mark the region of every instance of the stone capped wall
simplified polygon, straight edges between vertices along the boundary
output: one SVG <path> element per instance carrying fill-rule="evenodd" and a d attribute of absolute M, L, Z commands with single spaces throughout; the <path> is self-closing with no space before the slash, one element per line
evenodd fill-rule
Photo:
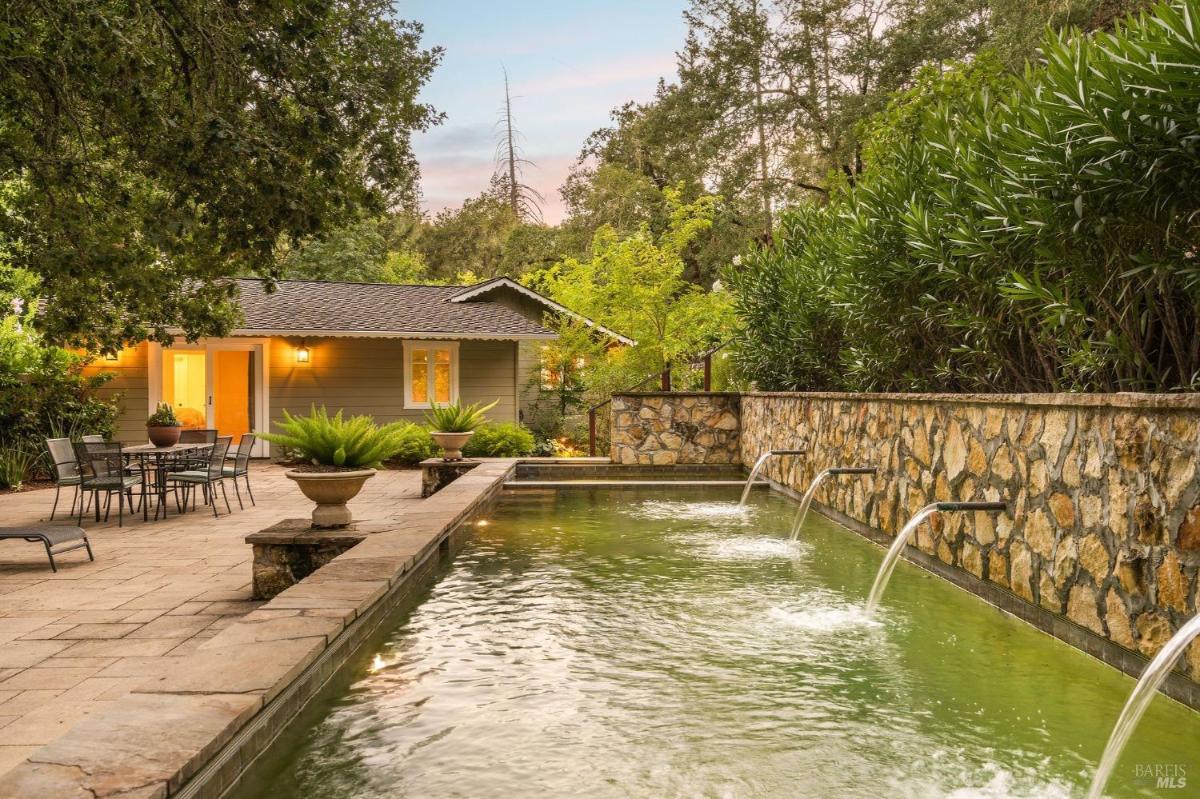
<path fill-rule="evenodd" d="M 816 495 L 817 501 L 861 523 L 892 536 L 920 507 L 938 500 L 1007 500 L 1011 508 L 1006 514 L 947 514 L 920 528 L 915 543 L 925 553 L 1144 656 L 1153 656 L 1182 622 L 1195 613 L 1200 562 L 1200 395 L 887 395 L 751 393 L 741 397 L 742 462 L 749 465 L 765 450 L 807 443 L 810 456 L 768 462 L 767 476 L 800 492 L 821 469 L 838 466 L 877 466 L 877 477 L 831 479 Z M 1183 671 L 1200 682 L 1200 644 L 1195 643 L 1184 658 Z"/>
<path fill-rule="evenodd" d="M 733 393 L 631 393 L 614 395 L 612 402 L 611 458 L 614 463 L 652 465 L 741 463 L 742 453 L 739 438 L 740 395 Z"/>

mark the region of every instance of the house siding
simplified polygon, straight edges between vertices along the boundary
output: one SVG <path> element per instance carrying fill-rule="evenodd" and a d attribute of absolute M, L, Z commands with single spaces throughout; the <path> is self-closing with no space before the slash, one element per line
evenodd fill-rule
<path fill-rule="evenodd" d="M 311 361 L 307 364 L 296 364 L 294 352 L 300 341 L 272 338 L 268 347 L 267 364 L 268 401 L 271 422 L 281 419 L 285 409 L 294 414 L 306 414 L 314 404 L 326 406 L 331 412 L 341 408 L 348 414 L 371 414 L 381 423 L 403 420 L 421 422 L 426 411 L 403 407 L 403 347 L 401 339 L 363 338 L 331 338 L 307 339 Z M 516 381 L 518 342 L 462 340 L 459 345 L 459 385 L 461 402 L 500 402 L 488 414 L 489 419 L 499 422 L 516 421 L 520 391 Z M 86 373 L 111 372 L 116 375 L 98 394 L 106 399 L 119 398 L 122 407 L 115 426 L 114 439 L 131 444 L 146 442 L 145 423 L 149 403 L 148 345 L 144 343 L 123 351 L 117 362 L 98 361 L 86 368 Z"/>
<path fill-rule="evenodd" d="M 370 414 L 381 423 L 403 420 L 418 422 L 423 420 L 426 410 L 404 408 L 403 393 L 403 344 L 401 339 L 344 338 L 307 339 L 311 361 L 307 364 L 296 364 L 294 354 L 298 341 L 275 338 L 271 340 L 269 362 L 269 400 L 271 421 L 281 419 L 284 408 L 294 414 L 307 413 L 313 404 L 326 406 L 331 412 L 340 408 L 348 414 Z M 465 403 L 501 401 L 488 415 L 493 421 L 515 421 L 517 402 L 513 377 L 516 359 L 516 343 L 511 341 L 485 341 L 463 340 L 459 346 L 459 380 L 460 400 Z"/>
<path fill-rule="evenodd" d="M 147 361 L 148 345 L 144 342 L 136 346 L 124 349 L 115 362 L 99 359 L 84 368 L 84 375 L 112 374 L 113 378 L 95 393 L 99 399 L 118 400 L 121 408 L 114 426 L 113 440 L 131 443 L 145 443 L 147 439 L 145 425 L 148 414 L 149 399 Z M 91 431 L 78 431 L 82 434 Z"/>
<path fill-rule="evenodd" d="M 522 419 L 527 418 L 541 395 L 540 379 L 541 359 L 541 348 L 546 346 L 547 342 L 541 341 L 523 341 L 518 346 L 516 373 L 516 386 L 520 398 L 519 405 L 519 413 Z"/>

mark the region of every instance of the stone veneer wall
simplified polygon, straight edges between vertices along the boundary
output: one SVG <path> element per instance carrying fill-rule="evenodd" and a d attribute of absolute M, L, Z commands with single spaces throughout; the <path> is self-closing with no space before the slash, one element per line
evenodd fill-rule
<path fill-rule="evenodd" d="M 1197 572 L 1200 567 L 1200 395 L 887 395 L 750 393 L 741 398 L 741 460 L 748 465 L 768 448 L 791 448 L 806 442 L 810 456 L 769 461 L 767 476 L 800 492 L 818 471 L 833 466 L 878 466 L 877 477 L 832 479 L 817 493 L 816 501 L 858 522 L 892 536 L 919 508 L 936 500 L 1008 500 L 1008 514 L 947 514 L 922 527 L 914 542 L 923 552 L 1141 655 L 1152 656 L 1197 606 Z M 1200 681 L 1200 644 L 1191 646 L 1180 668 L 1195 681 Z"/>
<path fill-rule="evenodd" d="M 876 466 L 877 476 L 832 479 L 818 491 L 815 501 L 851 522 L 893 536 L 918 509 L 936 500 L 1007 500 L 1008 513 L 946 514 L 921 527 L 914 542 L 932 564 L 944 564 L 986 597 L 1009 596 L 1001 605 L 1036 623 L 1037 612 L 1062 620 L 1040 626 L 1130 672 L 1141 669 L 1136 658 L 1109 656 L 1122 650 L 1151 657 L 1197 608 L 1200 592 L 1200 395 L 956 395 L 748 393 L 743 395 L 648 392 L 613 397 L 612 459 L 617 463 L 753 463 L 764 450 L 809 448 L 810 456 L 769 460 L 764 476 L 801 493 L 818 471 L 835 466 Z M 1200 640 L 1185 655 L 1180 670 L 1200 684 Z M 1082 628 L 1121 647 L 1104 653 L 1079 636 Z M 1170 693 L 1200 708 L 1200 688 Z"/>
<path fill-rule="evenodd" d="M 740 395 L 735 393 L 652 393 L 615 394 L 612 400 L 610 440 L 611 459 L 614 463 L 652 465 L 740 463 L 742 458 L 739 437 Z"/>

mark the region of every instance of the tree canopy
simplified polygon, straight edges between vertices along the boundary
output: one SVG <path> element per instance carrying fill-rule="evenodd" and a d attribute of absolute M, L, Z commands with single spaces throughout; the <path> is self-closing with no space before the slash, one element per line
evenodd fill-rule
<path fill-rule="evenodd" d="M 174 327 L 191 337 L 220 334 L 233 322 L 231 275 L 278 275 L 277 246 L 334 230 L 361 214 L 413 203 L 418 169 L 409 147 L 410 134 L 439 120 L 436 112 L 415 98 L 440 58 L 439 49 L 422 49 L 419 24 L 395 20 L 389 0 L 315 0 L 230 3 L 208 0 L 126 3 L 113 0 L 13 0 L 0 19 L 0 178 L 14 194 L 12 210 L 0 218 L 0 235 L 13 243 L 13 263 L 37 275 L 46 304 L 39 326 L 52 341 L 110 349 L 148 336 L 166 340 Z"/>
<path fill-rule="evenodd" d="M 650 102 L 627 104 L 613 111 L 613 125 L 591 134 L 563 191 L 571 215 L 567 223 L 595 229 L 604 223 L 629 232 L 645 222 L 658 231 L 665 226 L 664 202 L 654 192 L 681 185 L 688 200 L 710 192 L 723 201 L 710 236 L 698 239 L 686 257 L 691 280 L 709 284 L 736 254 L 769 244 L 777 231 L 781 211 L 802 204 L 824 202 L 835 187 L 856 181 L 867 166 L 862 129 L 874 115 L 883 111 L 893 96 L 912 87 L 920 70 L 989 53 L 1007 71 L 1016 73 L 1033 57 L 1046 26 L 1104 27 L 1125 10 L 1145 4 L 1139 0 L 692 0 L 684 16 L 689 30 L 678 55 L 679 81 L 661 84 Z"/>
<path fill-rule="evenodd" d="M 707 291 L 686 280 L 683 254 L 695 238 L 712 227 L 716 202 L 710 195 L 690 203 L 684 202 L 678 189 L 666 191 L 670 222 L 666 230 L 656 235 L 646 225 L 633 235 L 621 236 L 613 227 L 603 226 L 596 233 L 587 259 L 568 258 L 548 268 L 526 275 L 526 282 L 562 304 L 639 342 L 624 358 L 633 361 L 640 373 L 658 371 L 675 358 L 692 356 L 720 341 L 727 334 L 732 321 L 728 295 L 720 291 Z"/>

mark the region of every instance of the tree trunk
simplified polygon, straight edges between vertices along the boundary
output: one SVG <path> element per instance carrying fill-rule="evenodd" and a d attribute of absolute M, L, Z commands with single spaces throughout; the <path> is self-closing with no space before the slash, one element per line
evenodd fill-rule
<path fill-rule="evenodd" d="M 504 73 L 505 91 L 505 118 L 506 136 L 505 140 L 507 155 L 508 191 L 510 208 L 514 216 L 520 217 L 519 189 L 517 179 L 517 171 L 515 145 L 514 143 L 510 91 L 506 69 Z"/>
<path fill-rule="evenodd" d="M 760 185 L 762 206 L 764 218 L 764 241 L 771 241 L 773 226 L 773 211 L 772 204 L 768 146 L 766 138 L 764 105 L 764 92 L 762 82 L 762 62 L 764 43 L 757 34 L 759 19 L 758 1 L 754 0 L 751 8 L 756 34 L 754 43 L 755 53 L 752 64 L 752 76 L 754 95 L 754 112 L 757 137 Z"/>

